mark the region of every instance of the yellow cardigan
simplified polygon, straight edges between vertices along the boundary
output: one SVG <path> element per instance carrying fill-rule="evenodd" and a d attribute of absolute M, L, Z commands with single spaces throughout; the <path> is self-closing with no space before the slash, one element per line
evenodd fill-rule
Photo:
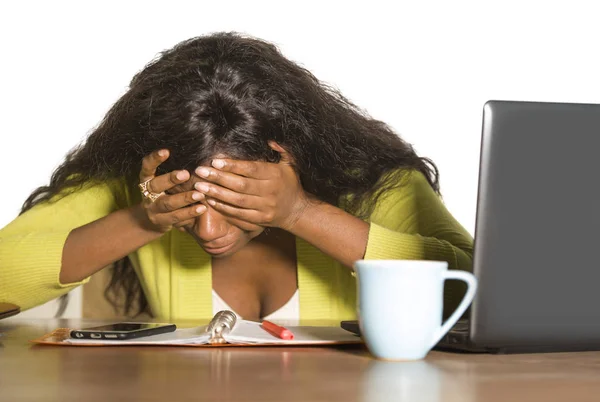
<path fill-rule="evenodd" d="M 89 278 L 79 283 L 61 284 L 59 278 L 63 246 L 71 230 L 107 215 L 114 211 L 139 202 L 139 195 L 130 193 L 124 181 L 86 186 L 54 202 L 40 204 L 18 217 L 0 231 L 0 301 L 13 303 L 27 309 L 51 300 L 86 282 Z M 365 259 L 423 259 L 448 261 L 450 269 L 471 270 L 473 238 L 452 216 L 421 173 L 414 172 L 404 176 L 402 186 L 384 195 L 379 201 L 369 220 L 370 227 Z M 173 230 L 129 255 L 142 285 L 154 315 L 161 320 L 194 319 L 206 319 L 212 316 L 212 280 L 211 257 L 201 249 L 189 234 Z M 349 270 L 302 239 L 297 238 L 297 269 L 300 304 L 300 318 L 305 319 L 356 319 L 356 282 Z M 447 286 L 445 305 L 450 308 L 456 305 L 461 297 L 460 286 Z"/>

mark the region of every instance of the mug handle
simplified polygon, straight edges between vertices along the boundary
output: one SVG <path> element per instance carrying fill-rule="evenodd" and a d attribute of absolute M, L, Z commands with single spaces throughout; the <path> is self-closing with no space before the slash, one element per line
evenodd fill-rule
<path fill-rule="evenodd" d="M 471 303 L 475 295 L 477 287 L 477 280 L 475 276 L 469 272 L 452 270 L 448 270 L 443 273 L 443 280 L 454 279 L 465 281 L 468 286 L 467 291 L 461 302 L 454 312 L 446 321 L 446 322 L 435 331 L 432 342 L 431 347 L 435 346 L 441 339 L 459 319 Z"/>

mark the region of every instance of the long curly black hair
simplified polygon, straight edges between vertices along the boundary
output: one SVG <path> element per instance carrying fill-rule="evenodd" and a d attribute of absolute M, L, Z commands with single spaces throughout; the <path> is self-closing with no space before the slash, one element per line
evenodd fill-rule
<path fill-rule="evenodd" d="M 53 174 L 49 184 L 35 190 L 23 204 L 22 213 L 39 203 L 47 201 L 67 188 L 77 188 L 87 182 L 105 182 L 110 179 L 125 178 L 133 190 L 136 186 L 142 158 L 156 149 L 168 148 L 172 155 L 159 169 L 161 173 L 177 169 L 193 169 L 217 153 L 224 153 L 234 158 L 277 162 L 280 155 L 268 146 L 268 140 L 275 140 L 291 154 L 304 189 L 322 201 L 337 205 L 343 198 L 345 209 L 361 217 L 368 217 L 380 195 L 400 182 L 398 176 L 389 173 L 416 169 L 424 174 L 435 191 L 439 193 L 437 168 L 429 159 L 418 156 L 411 145 L 404 141 L 385 124 L 372 118 L 333 88 L 321 82 L 306 69 L 287 59 L 272 43 L 236 33 L 217 33 L 187 40 L 160 54 L 133 78 L 127 91 L 112 107 L 82 145 L 72 150 Z M 147 311 L 148 303 L 129 260 L 125 258 L 114 263 L 111 280 L 104 295 L 114 304 L 116 292 L 125 291 L 124 311 L 129 314 L 135 305 L 140 311 Z"/>

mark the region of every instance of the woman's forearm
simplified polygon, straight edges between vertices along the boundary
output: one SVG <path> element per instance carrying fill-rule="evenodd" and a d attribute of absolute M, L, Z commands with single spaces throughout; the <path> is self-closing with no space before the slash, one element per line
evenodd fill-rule
<path fill-rule="evenodd" d="M 324 203 L 312 203 L 306 209 L 302 215 L 290 230 L 291 233 L 303 239 L 346 266 L 351 268 L 355 261 L 364 257 L 367 243 L 370 225 L 366 222 L 334 206 Z"/>
<path fill-rule="evenodd" d="M 78 282 L 90 276 L 110 264 L 115 262 L 144 245 L 162 236 L 162 233 L 144 226 L 144 213 L 140 205 L 132 207 L 116 211 L 102 218 L 75 229 L 71 231 L 65 243 L 62 256 L 62 264 L 59 279 L 62 284 Z"/>

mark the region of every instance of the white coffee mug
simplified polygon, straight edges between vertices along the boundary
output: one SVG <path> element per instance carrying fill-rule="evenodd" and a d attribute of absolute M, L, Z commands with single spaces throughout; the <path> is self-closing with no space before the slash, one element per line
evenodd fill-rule
<path fill-rule="evenodd" d="M 395 360 L 416 360 L 424 358 L 427 354 L 451 328 L 467 309 L 476 293 L 477 281 L 473 274 L 464 271 L 448 270 L 448 262 L 438 261 L 410 260 L 360 260 L 355 262 L 354 267 L 357 274 L 359 322 L 362 336 L 372 354 L 377 358 Z M 468 289 L 462 301 L 442 326 L 443 298 L 443 286 L 446 279 L 457 279 L 467 282 Z"/>

